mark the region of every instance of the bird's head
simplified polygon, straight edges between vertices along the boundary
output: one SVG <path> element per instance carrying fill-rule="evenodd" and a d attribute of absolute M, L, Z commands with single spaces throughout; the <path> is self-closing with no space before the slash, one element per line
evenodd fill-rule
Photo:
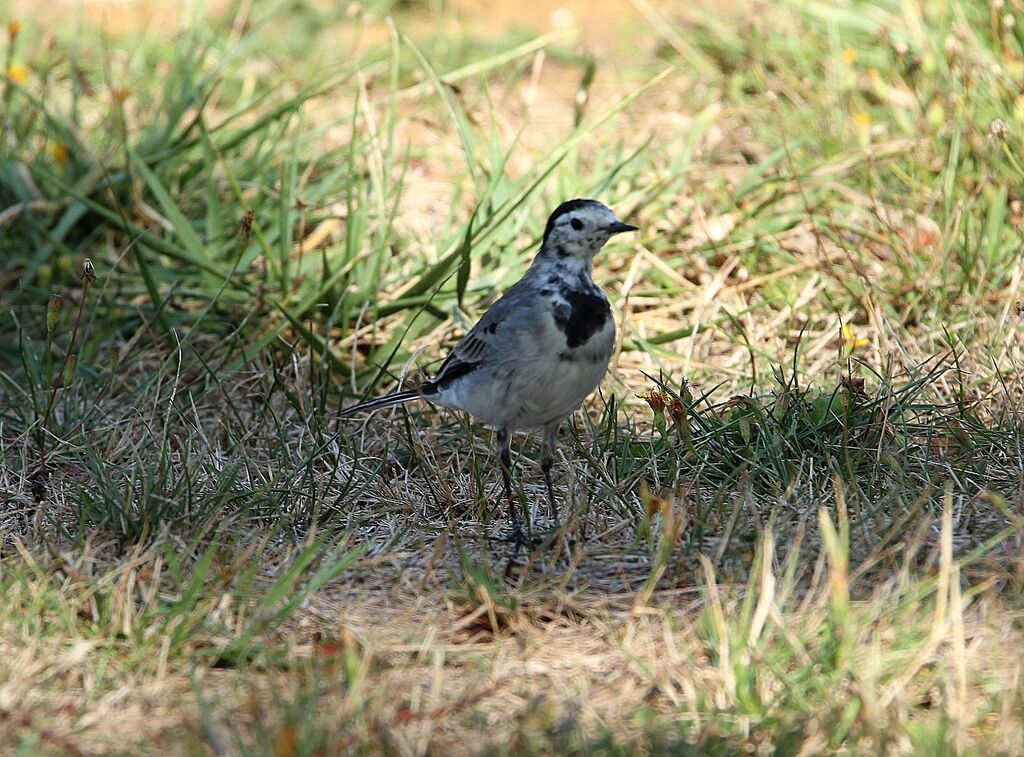
<path fill-rule="evenodd" d="M 636 226 L 621 222 L 610 209 L 598 201 L 590 199 L 573 199 L 563 203 L 556 208 L 547 221 L 542 244 L 542 253 L 555 259 L 580 258 L 590 261 L 613 235 L 623 232 L 637 230 Z"/>

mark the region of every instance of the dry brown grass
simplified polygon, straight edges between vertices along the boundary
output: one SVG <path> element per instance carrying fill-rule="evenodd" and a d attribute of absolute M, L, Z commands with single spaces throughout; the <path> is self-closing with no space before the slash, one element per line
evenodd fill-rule
<path fill-rule="evenodd" d="M 269 639 L 265 663 L 239 670 L 196 665 L 193 657 L 140 659 L 130 640 L 95 633 L 88 620 L 96 593 L 66 578 L 55 592 L 52 575 L 27 580 L 6 596 L 0 713 L 8 723 L 8 749 L 32 732 L 39 751 L 81 753 L 237 751 L 292 753 L 316 734 L 320 752 L 418 753 L 543 752 L 598 750 L 607 732 L 620 749 L 651 749 L 684 738 L 695 747 L 719 751 L 741 742 L 754 749 L 771 744 L 809 754 L 825 750 L 851 694 L 861 703 L 854 728 L 858 753 L 908 752 L 907 722 L 935 731 L 959 749 L 1016 753 L 1021 742 L 1019 661 L 1008 664 L 1007 652 L 1021 645 L 1020 614 L 988 590 L 962 595 L 957 584 L 945 582 L 952 565 L 938 561 L 938 584 L 949 596 L 933 605 L 934 585 L 896 574 L 850 608 L 851 649 L 857 654 L 839 688 L 820 690 L 808 679 L 828 643 L 834 592 L 825 581 L 784 598 L 794 588 L 766 573 L 760 578 L 759 611 L 744 634 L 736 626 L 744 593 L 735 587 L 663 589 L 647 604 L 638 604 L 628 576 L 619 576 L 628 590 L 615 591 L 598 577 L 568 592 L 557 585 L 580 577 L 562 568 L 545 588 L 518 590 L 515 610 L 483 599 L 474 605 L 451 595 L 450 585 L 425 589 L 416 570 L 403 582 L 390 570 L 402 557 L 390 554 L 359 563 Z M 60 630 L 29 634 L 9 613 L 34 606 L 30 597 L 42 595 L 78 615 Z M 146 561 L 109 572 L 103 582 L 132 591 L 136 572 L 154 568 Z M 587 554 L 588 573 L 603 562 L 625 574 L 629 562 L 607 555 Z M 232 594 L 222 594 L 212 611 L 231 613 Z"/>

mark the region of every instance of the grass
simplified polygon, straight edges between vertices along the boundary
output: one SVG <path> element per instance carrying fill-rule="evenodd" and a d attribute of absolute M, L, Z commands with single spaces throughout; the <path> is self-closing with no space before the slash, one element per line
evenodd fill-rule
<path fill-rule="evenodd" d="M 637 0 L 547 34 L 547 14 L 505 28 L 470 3 L 224 3 L 105 32 L 97 18 L 16 17 L 3 48 L 0 168 L 0 308 L 7 319 L 0 348 L 0 748 L 21 754 L 158 752 L 235 754 L 436 753 L 1020 753 L 1024 735 L 1021 628 L 1024 591 L 1020 343 L 1022 129 L 1020 3 L 746 2 L 713 13 Z M 569 540 L 510 566 L 491 432 L 459 414 L 416 406 L 340 424 L 336 408 L 425 373 L 529 262 L 550 207 L 570 196 L 597 196 L 643 230 L 635 242 L 615 242 L 596 263 L 621 329 L 609 380 L 564 432 L 557 470 Z M 518 497 L 540 525 L 546 505 L 535 440 L 516 439 Z"/>

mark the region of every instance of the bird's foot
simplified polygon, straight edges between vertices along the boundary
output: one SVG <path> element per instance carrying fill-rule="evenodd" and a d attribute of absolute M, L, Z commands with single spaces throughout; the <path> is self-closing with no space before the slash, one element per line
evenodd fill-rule
<path fill-rule="evenodd" d="M 575 548 L 578 542 L 575 538 L 569 537 L 562 524 L 556 523 L 550 528 L 532 532 L 528 536 L 519 528 L 514 528 L 508 536 L 495 539 L 500 542 L 508 543 L 514 546 L 513 557 L 517 556 L 521 548 L 530 551 L 538 550 L 547 551 L 560 542 L 571 551 Z"/>
<path fill-rule="evenodd" d="M 539 543 L 537 539 L 531 535 L 528 537 L 521 528 L 518 523 L 513 523 L 512 531 L 508 536 L 498 540 L 509 543 L 513 546 L 512 550 L 508 557 L 504 572 L 504 576 L 506 580 L 511 579 L 513 575 L 521 570 L 522 566 L 518 561 L 520 552 L 524 550 L 528 552 L 532 551 Z"/>
<path fill-rule="evenodd" d="M 556 521 L 549 530 L 538 533 L 538 539 L 545 549 L 549 549 L 557 545 L 562 545 L 569 551 L 574 550 L 578 542 L 575 538 L 572 538 L 562 524 Z"/>
<path fill-rule="evenodd" d="M 533 549 L 540 545 L 543 541 L 542 537 L 531 534 L 528 536 L 523 532 L 521 528 L 514 528 L 508 536 L 502 537 L 498 537 L 496 541 L 507 543 L 514 545 L 517 553 L 520 548 Z"/>

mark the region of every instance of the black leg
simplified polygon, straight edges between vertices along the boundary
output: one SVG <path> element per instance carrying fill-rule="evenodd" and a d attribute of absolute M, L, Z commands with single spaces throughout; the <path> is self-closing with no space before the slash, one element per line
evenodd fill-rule
<path fill-rule="evenodd" d="M 558 510 L 553 490 L 551 471 L 554 461 L 554 453 L 557 443 L 558 423 L 545 427 L 541 461 L 541 467 L 544 475 L 549 501 L 549 514 L 553 520 L 555 528 L 560 528 L 560 522 Z"/>
<path fill-rule="evenodd" d="M 508 505 L 512 534 L 512 539 L 515 543 L 517 551 L 519 547 L 524 541 L 518 514 L 517 505 L 514 500 L 511 484 L 511 463 L 510 432 L 506 429 L 497 429 L 497 443 L 503 478 L 505 493 Z"/>

